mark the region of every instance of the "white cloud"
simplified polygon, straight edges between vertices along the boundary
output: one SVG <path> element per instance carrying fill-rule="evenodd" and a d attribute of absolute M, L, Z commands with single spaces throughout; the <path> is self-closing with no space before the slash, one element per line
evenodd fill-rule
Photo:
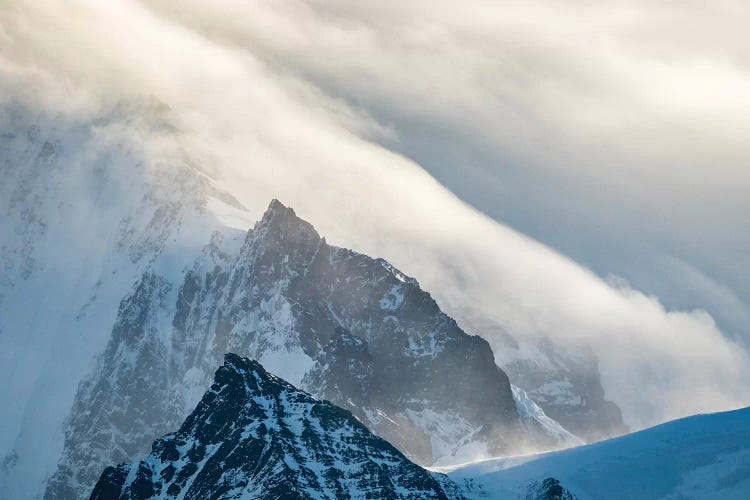
<path fill-rule="evenodd" d="M 699 411 L 707 411 L 747 404 L 750 368 L 746 351 L 726 339 L 705 312 L 667 312 L 656 298 L 605 283 L 584 268 L 468 207 L 416 164 L 370 140 L 374 137 L 395 139 L 400 130 L 378 122 L 352 104 L 358 95 L 370 106 L 394 107 L 398 114 L 465 129 L 494 144 L 531 152 L 530 170 L 558 168 L 570 144 L 592 144 L 618 158 L 680 153 L 709 160 L 744 156 L 746 147 L 734 126 L 750 106 L 746 71 L 731 58 L 683 60 L 669 37 L 657 36 L 651 47 L 639 33 L 645 27 L 649 36 L 676 21 L 665 7 L 655 15 L 640 4 L 586 4 L 586 15 L 577 15 L 556 2 L 478 3 L 474 9 L 452 3 L 366 4 L 259 2 L 172 3 L 11 1 L 0 21 L 2 88 L 7 98 L 23 98 L 41 107 L 82 116 L 124 98 L 152 95 L 170 104 L 183 131 L 182 146 L 193 159 L 258 215 L 272 196 L 290 204 L 334 242 L 387 258 L 415 277 L 450 310 L 486 315 L 517 335 L 544 333 L 566 341 L 591 343 L 599 354 L 608 395 L 621 405 L 630 424 L 640 426 Z M 718 190 L 729 200 L 746 195 L 747 170 L 735 171 L 720 162 L 711 173 L 689 166 L 666 192 L 687 182 Z M 617 183 L 635 190 L 644 179 L 673 179 L 674 174 L 629 167 L 627 179 L 591 162 L 568 166 L 602 184 Z M 684 140 L 701 120 L 713 120 L 705 143 Z M 717 118 L 719 109 L 738 111 Z M 664 129 L 656 142 L 648 134 Z M 675 27 L 679 39 L 688 25 Z"/>

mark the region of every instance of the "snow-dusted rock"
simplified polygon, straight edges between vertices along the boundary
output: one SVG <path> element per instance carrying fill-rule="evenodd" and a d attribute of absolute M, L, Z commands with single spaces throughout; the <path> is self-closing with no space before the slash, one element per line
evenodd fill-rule
<path fill-rule="evenodd" d="M 142 274 L 158 270 L 159 280 L 167 280 L 172 294 L 179 288 L 183 268 L 193 262 L 220 223 L 208 209 L 210 204 L 230 213 L 243 213 L 240 205 L 211 182 L 182 151 L 176 140 L 180 132 L 169 124 L 170 111 L 156 100 L 146 99 L 141 102 L 128 103 L 87 116 L 54 115 L 18 104 L 3 104 L 0 113 L 0 315 L 0 399 L 11 402 L 0 413 L 0 499 L 39 498 L 63 448 L 63 429 L 79 385 L 91 370 L 94 357 L 104 351 L 118 316 L 118 306 Z M 172 296 L 165 303 L 174 303 Z"/>
<path fill-rule="evenodd" d="M 91 495 L 92 500 L 171 498 L 198 499 L 215 498 L 248 500 L 277 498 L 292 499 L 445 499 L 458 497 L 446 477 L 431 473 L 411 462 L 389 443 L 375 436 L 350 413 L 324 401 L 319 401 L 269 373 L 257 362 L 228 353 L 223 366 L 217 370 L 213 384 L 178 430 L 155 441 L 150 454 L 139 462 L 106 468 Z"/>
<path fill-rule="evenodd" d="M 49 499 L 90 486 L 104 464 L 133 460 L 146 451 L 150 442 L 183 420 L 194 403 L 199 387 L 208 387 L 213 371 L 221 364 L 225 352 L 234 352 L 256 359 L 273 372 L 317 396 L 352 411 L 366 426 L 420 464 L 447 464 L 537 447 L 560 447 L 568 444 L 557 430 L 523 424 L 506 374 L 497 366 L 487 341 L 464 333 L 420 286 L 384 261 L 328 245 L 309 224 L 297 217 L 293 210 L 275 200 L 238 249 L 213 239 L 193 266 L 185 272 L 182 284 L 168 283 L 156 273 L 144 274 L 131 295 L 123 301 L 112 337 L 95 373 L 82 385 L 71 415 L 63 457 L 46 493 Z"/>
<path fill-rule="evenodd" d="M 416 282 L 384 261 L 327 245 L 310 226 L 279 203 L 267 215 L 276 215 L 247 234 L 223 226 L 214 213 L 231 214 L 234 220 L 250 220 L 240 204 L 215 186 L 197 161 L 186 156 L 166 106 L 151 98 L 79 119 L 33 113 L 19 105 L 2 108 L 0 122 L 0 268 L 0 397 L 14 403 L 4 409 L 0 429 L 0 498 L 37 498 L 51 475 L 47 498 L 75 497 L 95 480 L 104 464 L 134 459 L 146 452 L 152 440 L 174 428 L 199 400 L 226 351 L 253 356 L 274 372 L 354 412 L 364 423 L 421 463 L 453 463 L 527 447 L 531 439 L 524 433 L 505 373 L 497 369 L 485 341 L 465 334 Z M 528 390 L 549 383 L 566 383 L 567 374 L 547 370 L 538 385 L 513 376 L 514 383 Z M 558 446 L 551 435 L 539 447 Z M 357 353 L 360 365 L 346 361 Z M 504 368 L 502 353 L 495 353 L 499 365 Z M 360 344 L 347 347 L 348 338 Z"/>
<path fill-rule="evenodd" d="M 526 392 L 516 386 L 512 385 L 511 387 L 519 414 L 522 427 L 528 435 L 541 434 L 540 439 L 548 438 L 550 436 L 554 436 L 558 439 L 560 448 L 564 448 L 586 444 L 582 440 L 563 427 L 556 421 L 546 415 L 542 408 L 533 401 Z"/>
<path fill-rule="evenodd" d="M 623 422 L 621 411 L 615 403 L 607 399 L 602 385 L 597 356 L 585 344 L 564 345 L 547 337 L 537 337 L 530 335 L 523 338 L 515 338 L 506 334 L 506 342 L 494 345 L 496 358 L 514 384 L 523 389 L 532 400 L 550 417 L 574 434 L 588 443 L 625 434 L 629 429 Z M 481 327 L 477 332 L 484 332 Z"/>

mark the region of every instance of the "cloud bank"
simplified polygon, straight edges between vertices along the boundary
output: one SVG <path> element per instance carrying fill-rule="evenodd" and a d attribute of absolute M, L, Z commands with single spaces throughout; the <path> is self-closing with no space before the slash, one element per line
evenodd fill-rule
<path fill-rule="evenodd" d="M 668 311 L 658 300 L 616 281 L 606 282 L 582 266 L 472 208 L 437 181 L 464 177 L 473 184 L 498 184 L 495 192 L 551 208 L 562 206 L 544 198 L 544 187 L 555 183 L 599 201 L 611 195 L 612 213 L 630 220 L 645 213 L 655 198 L 638 198 L 643 185 L 657 184 L 662 209 L 680 204 L 680 191 L 698 186 L 710 201 L 720 192 L 723 205 L 714 214 L 698 204 L 676 218 L 702 228 L 721 213 L 727 226 L 742 228 L 748 170 L 735 168 L 749 153 L 742 138 L 743 115 L 750 108 L 743 60 L 712 57 L 712 52 L 672 65 L 673 52 L 686 45 L 694 17 L 685 18 L 669 40 L 657 28 L 681 16 L 669 10 L 647 11 L 645 4 L 581 3 L 582 16 L 556 2 L 478 3 L 471 9 L 447 3 L 355 6 L 336 2 L 64 2 L 32 1 L 6 2 L 0 22 L 0 89 L 4 98 L 84 121 L 122 100 L 153 96 L 169 105 L 181 132 L 181 147 L 195 165 L 238 198 L 256 218 L 273 196 L 292 206 L 334 243 L 386 258 L 420 281 L 450 313 L 485 316 L 516 336 L 546 334 L 564 342 L 589 344 L 599 353 L 606 394 L 623 408 L 626 421 L 636 428 L 684 415 L 745 405 L 750 397 L 750 362 L 747 351 L 725 335 L 706 311 Z M 432 175 L 410 157 L 450 151 L 453 137 L 460 147 L 505 154 L 509 175 L 507 185 L 475 165 L 456 164 Z M 677 256 L 671 264 L 698 286 L 719 287 L 743 318 L 742 283 L 733 288 L 717 284 Z M 748 237 L 736 235 L 737 254 L 725 253 L 730 273 Z M 572 150 L 593 152 L 589 158 L 571 164 Z M 684 238 L 691 224 L 677 225 L 673 239 Z M 436 132 L 422 138 L 407 125 Z M 529 179 L 540 179 L 534 186 L 514 191 Z M 489 332 L 483 332 L 498 350 L 502 344 Z M 731 13 L 740 4 L 722 3 L 721 8 Z M 711 246 L 700 240 L 695 245 L 707 254 Z M 727 28 L 714 43 L 735 33 Z M 679 176 L 670 166 L 680 164 Z"/>
<path fill-rule="evenodd" d="M 312 82 L 389 125 L 392 134 L 378 142 L 417 161 L 451 190 L 485 213 L 555 247 L 604 276 L 614 272 L 667 301 L 671 307 L 706 307 L 729 333 L 750 343 L 750 273 L 747 259 L 750 237 L 742 228 L 748 226 L 750 171 L 746 166 L 750 151 L 745 137 L 750 126 L 750 46 L 741 21 L 750 14 L 746 1 L 658 3 L 648 2 L 473 2 L 470 7 L 441 1 L 352 5 L 333 2 L 289 2 L 242 6 L 229 2 L 178 9 L 165 2 L 151 2 L 151 8 L 166 19 L 175 19 L 228 46 L 248 49 L 272 67 Z"/>

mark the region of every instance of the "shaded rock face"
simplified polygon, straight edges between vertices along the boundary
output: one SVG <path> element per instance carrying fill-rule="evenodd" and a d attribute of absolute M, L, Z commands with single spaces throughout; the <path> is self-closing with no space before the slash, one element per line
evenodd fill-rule
<path fill-rule="evenodd" d="M 325 347 L 322 355 L 314 367 L 305 377 L 303 384 L 309 387 L 314 387 L 318 395 L 329 401 L 345 401 L 352 412 L 362 420 L 367 420 L 362 408 L 370 407 L 373 387 L 374 364 L 366 341 L 353 335 L 349 331 L 339 327 L 336 331 L 336 335 Z"/>
<path fill-rule="evenodd" d="M 559 435 L 529 437 L 523 431 L 507 375 L 497 367 L 489 344 L 478 336 L 467 335 L 418 284 L 383 260 L 328 245 L 310 224 L 298 218 L 293 210 L 273 200 L 263 217 L 241 242 L 216 233 L 192 267 L 184 271 L 182 283 L 173 283 L 154 272 L 146 272 L 123 303 L 109 344 L 92 376 L 81 384 L 67 425 L 64 451 L 57 471 L 49 482 L 45 498 L 69 498 L 71 492 L 88 491 L 104 465 L 138 459 L 155 438 L 175 428 L 199 400 L 227 351 L 257 359 L 269 370 L 305 390 L 353 412 L 373 432 L 391 442 L 409 458 L 421 464 L 452 463 L 529 448 L 560 446 Z"/>
<path fill-rule="evenodd" d="M 45 498 L 60 499 L 82 498 L 88 492 L 101 473 L 103 464 L 131 461 L 145 454 L 155 438 L 179 426 L 187 413 L 186 409 L 195 404 L 208 385 L 203 375 L 174 369 L 170 321 L 175 315 L 175 305 L 182 291 L 166 278 L 150 271 L 142 274 L 130 294 L 121 301 L 110 339 L 104 352 L 100 355 L 93 373 L 81 382 L 65 426 L 64 448 L 56 471 L 47 482 Z M 194 267 L 186 273 L 185 281 L 189 286 L 191 273 L 203 271 L 206 283 L 219 285 L 220 267 L 228 265 L 229 254 L 223 251 L 237 245 L 215 232 Z"/>
<path fill-rule="evenodd" d="M 316 400 L 282 380 L 267 373 L 259 363 L 228 353 L 223 365 L 217 370 L 213 384 L 178 430 L 155 441 L 150 455 L 138 462 L 105 469 L 90 496 L 96 500 L 166 498 L 205 499 L 221 498 L 266 499 L 276 498 L 293 499 L 321 498 L 448 499 L 442 483 L 451 483 L 446 477 L 438 477 L 411 462 L 389 443 L 375 436 L 350 413 L 328 402 Z"/>
<path fill-rule="evenodd" d="M 64 455 L 55 474 L 49 481 L 46 496 L 52 498 L 78 498 L 97 478 L 101 471 L 101 461 L 112 459 L 121 462 L 143 453 L 153 422 L 161 422 L 165 416 L 172 416 L 176 413 L 162 398 L 167 391 L 168 380 L 163 378 L 160 364 L 166 360 L 165 346 L 160 342 L 156 331 L 149 327 L 149 318 L 155 316 L 157 309 L 163 306 L 170 285 L 153 274 L 145 274 L 133 294 L 121 303 L 118 323 L 113 327 L 112 340 L 102 358 L 116 363 L 100 367 L 100 372 L 108 375 L 86 380 L 81 385 L 68 422 Z M 173 417 L 161 425 L 175 424 Z M 135 357 L 128 359 L 129 353 L 140 353 Z M 144 380 L 148 380 L 148 387 L 142 386 Z M 87 432 L 85 437 L 79 432 Z"/>

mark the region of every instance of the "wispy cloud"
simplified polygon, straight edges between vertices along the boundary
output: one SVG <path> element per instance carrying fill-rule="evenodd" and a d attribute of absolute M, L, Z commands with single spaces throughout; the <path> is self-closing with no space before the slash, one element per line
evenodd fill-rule
<path fill-rule="evenodd" d="M 334 2 L 53 2 L 9 2 L 0 21 L 0 85 L 5 99 L 22 99 L 37 107 L 84 118 L 119 100 L 151 95 L 170 105 L 182 131 L 181 146 L 206 174 L 220 182 L 257 216 L 272 196 L 291 204 L 334 242 L 387 258 L 421 281 L 447 309 L 462 315 L 485 315 L 516 335 L 546 334 L 567 342 L 586 342 L 599 353 L 607 394 L 623 407 L 628 423 L 639 426 L 690 413 L 746 405 L 750 387 L 748 352 L 726 338 L 705 311 L 667 312 L 658 299 L 624 286 L 613 286 L 572 261 L 469 207 L 396 149 L 410 140 L 407 123 L 428 124 L 465 146 L 474 145 L 507 155 L 516 173 L 508 191 L 536 178 L 569 186 L 572 196 L 589 190 L 612 195 L 613 213 L 640 212 L 645 204 L 660 207 L 677 222 L 678 237 L 706 217 L 703 204 L 678 213 L 679 192 L 698 186 L 707 197 L 719 192 L 726 206 L 745 208 L 748 170 L 735 167 L 748 151 L 740 129 L 750 105 L 746 52 L 715 57 L 725 45 L 719 40 L 687 55 L 680 50 L 698 24 L 700 4 L 692 7 L 691 16 L 641 3 L 580 3 L 581 14 L 557 2 L 477 3 L 473 8 L 446 2 L 353 5 Z M 733 12 L 740 4 L 722 3 L 730 27 L 710 34 L 742 46 L 733 36 Z M 467 165 L 453 165 L 442 178 L 478 175 Z M 743 213 L 733 211 L 729 226 L 741 228 Z M 652 196 L 638 198 L 643 185 L 658 186 Z M 653 166 L 670 164 L 681 168 L 655 171 Z"/>

